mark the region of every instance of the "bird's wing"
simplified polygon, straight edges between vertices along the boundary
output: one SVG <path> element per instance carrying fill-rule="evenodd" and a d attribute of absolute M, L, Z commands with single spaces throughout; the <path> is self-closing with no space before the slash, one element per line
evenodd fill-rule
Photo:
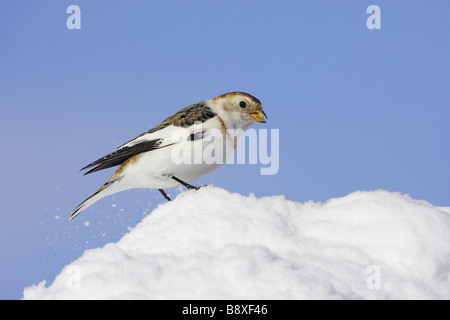
<path fill-rule="evenodd" d="M 108 168 L 120 165 L 126 160 L 138 154 L 169 146 L 173 144 L 168 133 L 168 129 L 175 127 L 187 128 L 198 122 L 202 123 L 212 118 L 216 115 L 204 102 L 201 102 L 187 107 L 179 111 L 165 120 L 155 127 L 119 147 L 111 153 L 93 162 L 81 169 L 82 170 L 95 167 L 84 174 L 84 175 Z"/>

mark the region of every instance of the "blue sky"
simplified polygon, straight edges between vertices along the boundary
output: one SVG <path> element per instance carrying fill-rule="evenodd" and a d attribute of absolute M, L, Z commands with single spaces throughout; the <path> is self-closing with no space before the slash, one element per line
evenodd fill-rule
<path fill-rule="evenodd" d="M 280 170 L 275 176 L 259 175 L 260 165 L 228 165 L 199 180 L 198 184 L 212 183 L 233 192 L 263 196 L 282 194 L 296 201 L 323 201 L 359 190 L 383 189 L 405 193 L 441 206 L 450 206 L 449 138 L 450 134 L 450 26 L 448 1 L 76 1 L 0 1 L 0 105 L 2 110 L 0 137 L 3 149 L 0 170 L 3 180 L 1 184 L 0 298 L 20 299 L 24 287 L 46 279 L 51 282 L 62 267 L 80 256 L 85 249 L 99 247 L 119 238 L 164 200 L 157 190 L 131 190 L 103 199 L 69 223 L 68 218 L 72 209 L 104 183 L 112 175 L 113 169 L 83 177 L 77 170 L 155 125 L 180 108 L 231 91 L 246 91 L 260 99 L 269 118 L 267 124 L 255 124 L 254 128 L 280 129 Z M 66 29 L 67 7 L 73 3 L 81 7 L 81 30 Z M 381 8 L 381 30 L 368 30 L 366 8 L 374 3 Z M 167 190 L 174 196 L 177 190 Z"/>

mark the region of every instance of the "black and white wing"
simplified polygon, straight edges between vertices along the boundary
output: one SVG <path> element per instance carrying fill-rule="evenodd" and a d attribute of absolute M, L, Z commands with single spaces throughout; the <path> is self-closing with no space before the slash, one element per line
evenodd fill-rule
<path fill-rule="evenodd" d="M 158 139 L 156 140 L 144 140 L 133 145 L 125 145 L 115 150 L 111 153 L 95 161 L 80 170 L 83 170 L 94 167 L 96 167 L 85 173 L 85 175 L 101 170 L 120 165 L 126 160 L 138 154 L 156 149 L 158 148 L 163 141 L 163 139 Z"/>

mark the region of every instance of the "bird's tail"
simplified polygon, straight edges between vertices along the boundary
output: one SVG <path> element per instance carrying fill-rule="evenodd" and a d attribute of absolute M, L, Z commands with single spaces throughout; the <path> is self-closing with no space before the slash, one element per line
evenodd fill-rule
<path fill-rule="evenodd" d="M 73 219 L 82 212 L 89 207 L 102 198 L 120 191 L 116 186 L 117 186 L 117 180 L 112 180 L 114 181 L 109 181 L 105 183 L 102 187 L 89 197 L 76 207 L 71 214 L 69 220 Z"/>

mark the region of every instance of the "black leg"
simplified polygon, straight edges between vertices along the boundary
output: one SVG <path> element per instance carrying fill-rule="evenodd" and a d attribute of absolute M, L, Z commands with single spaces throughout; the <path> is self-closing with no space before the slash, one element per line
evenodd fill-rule
<path fill-rule="evenodd" d="M 167 201 L 171 201 L 170 197 L 167 195 L 163 189 L 158 189 Z"/>
<path fill-rule="evenodd" d="M 193 189 L 197 190 L 201 188 L 200 187 L 196 187 L 189 184 L 185 182 L 174 176 L 171 176 L 172 179 L 178 182 L 183 185 L 187 188 L 189 189 Z"/>

